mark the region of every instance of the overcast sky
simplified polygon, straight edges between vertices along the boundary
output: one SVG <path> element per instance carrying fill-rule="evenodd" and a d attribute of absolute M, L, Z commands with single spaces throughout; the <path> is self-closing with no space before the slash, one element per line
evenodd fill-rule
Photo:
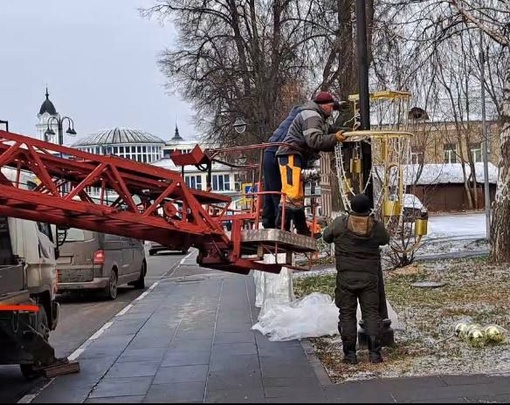
<path fill-rule="evenodd" d="M 156 63 L 159 52 L 172 44 L 174 34 L 168 22 L 164 27 L 155 20 L 149 20 L 141 17 L 136 9 L 154 4 L 153 0 L 1 0 L 0 19 L 0 120 L 9 120 L 10 131 L 36 137 L 37 114 L 44 99 L 45 88 L 47 84 L 51 100 L 60 114 L 70 116 L 75 122 L 78 137 L 65 139 L 65 144 L 70 144 L 94 131 L 121 126 L 145 130 L 166 140 L 172 137 L 177 123 L 182 137 L 189 139 L 194 138 L 193 113 L 191 107 L 177 96 L 170 95 L 164 87 L 165 80 Z"/>

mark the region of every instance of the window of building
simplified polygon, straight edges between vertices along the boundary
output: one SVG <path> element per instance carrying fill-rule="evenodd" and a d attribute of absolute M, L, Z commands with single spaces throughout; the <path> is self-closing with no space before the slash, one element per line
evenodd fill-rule
<path fill-rule="evenodd" d="M 212 175 L 212 187 L 213 191 L 230 191 L 230 178 L 229 174 L 222 174 L 220 175 Z"/>
<path fill-rule="evenodd" d="M 202 190 L 202 177 L 201 175 L 198 175 L 194 176 L 185 176 L 185 181 L 188 187 L 195 189 Z"/>
<path fill-rule="evenodd" d="M 444 163 L 456 163 L 457 155 L 457 145 L 455 144 L 445 144 L 444 147 Z"/>
<path fill-rule="evenodd" d="M 474 163 L 475 162 L 482 162 L 482 152 L 481 143 L 479 142 L 475 143 L 471 143 L 470 146 L 470 152 Z"/>
<path fill-rule="evenodd" d="M 424 148 L 417 147 L 413 147 L 412 149 L 411 147 L 411 164 L 423 164 L 424 162 Z"/>
<path fill-rule="evenodd" d="M 95 196 L 99 196 L 100 194 L 101 189 L 98 187 L 87 187 L 86 190 L 87 194 L 88 194 L 94 198 Z"/>

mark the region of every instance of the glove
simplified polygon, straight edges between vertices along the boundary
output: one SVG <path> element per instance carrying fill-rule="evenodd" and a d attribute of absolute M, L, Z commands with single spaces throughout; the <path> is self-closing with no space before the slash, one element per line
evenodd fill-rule
<path fill-rule="evenodd" d="M 346 139 L 345 138 L 343 131 L 337 131 L 335 135 L 337 142 L 342 142 Z"/>

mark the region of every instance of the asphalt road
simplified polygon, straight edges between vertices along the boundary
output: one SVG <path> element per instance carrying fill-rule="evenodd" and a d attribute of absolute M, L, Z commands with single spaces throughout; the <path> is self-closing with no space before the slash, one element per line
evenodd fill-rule
<path fill-rule="evenodd" d="M 140 295 L 145 290 L 136 290 L 129 286 L 119 287 L 118 295 L 115 301 L 105 301 L 92 295 L 86 295 L 82 297 L 62 295 L 58 297 L 60 304 L 60 315 L 59 324 L 50 337 L 50 341 L 55 349 L 57 357 L 67 357 L 79 347 L 93 334 L 121 310 Z M 48 381 L 42 377 L 32 381 L 26 381 L 19 370 L 19 366 L 0 366 L 0 403 L 14 403 L 20 400 L 24 395 L 35 392 Z M 146 287 L 148 287 L 169 271 L 176 262 L 179 262 L 186 256 L 182 254 L 162 253 L 155 256 L 147 256 L 148 264 L 148 270 L 146 278 Z"/>

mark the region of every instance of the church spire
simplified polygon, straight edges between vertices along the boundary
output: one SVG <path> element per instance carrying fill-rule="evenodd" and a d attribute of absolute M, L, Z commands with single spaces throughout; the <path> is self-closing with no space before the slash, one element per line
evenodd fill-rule
<path fill-rule="evenodd" d="M 176 123 L 174 137 L 171 139 L 174 141 L 180 141 L 184 139 L 180 136 L 179 131 L 177 124 Z"/>
<path fill-rule="evenodd" d="M 58 114 L 56 109 L 54 105 L 49 98 L 49 95 L 48 86 L 46 86 L 45 97 L 45 99 L 42 104 L 39 111 L 39 115 L 44 115 L 42 114 L 47 113 L 50 115 L 54 116 Z"/>

